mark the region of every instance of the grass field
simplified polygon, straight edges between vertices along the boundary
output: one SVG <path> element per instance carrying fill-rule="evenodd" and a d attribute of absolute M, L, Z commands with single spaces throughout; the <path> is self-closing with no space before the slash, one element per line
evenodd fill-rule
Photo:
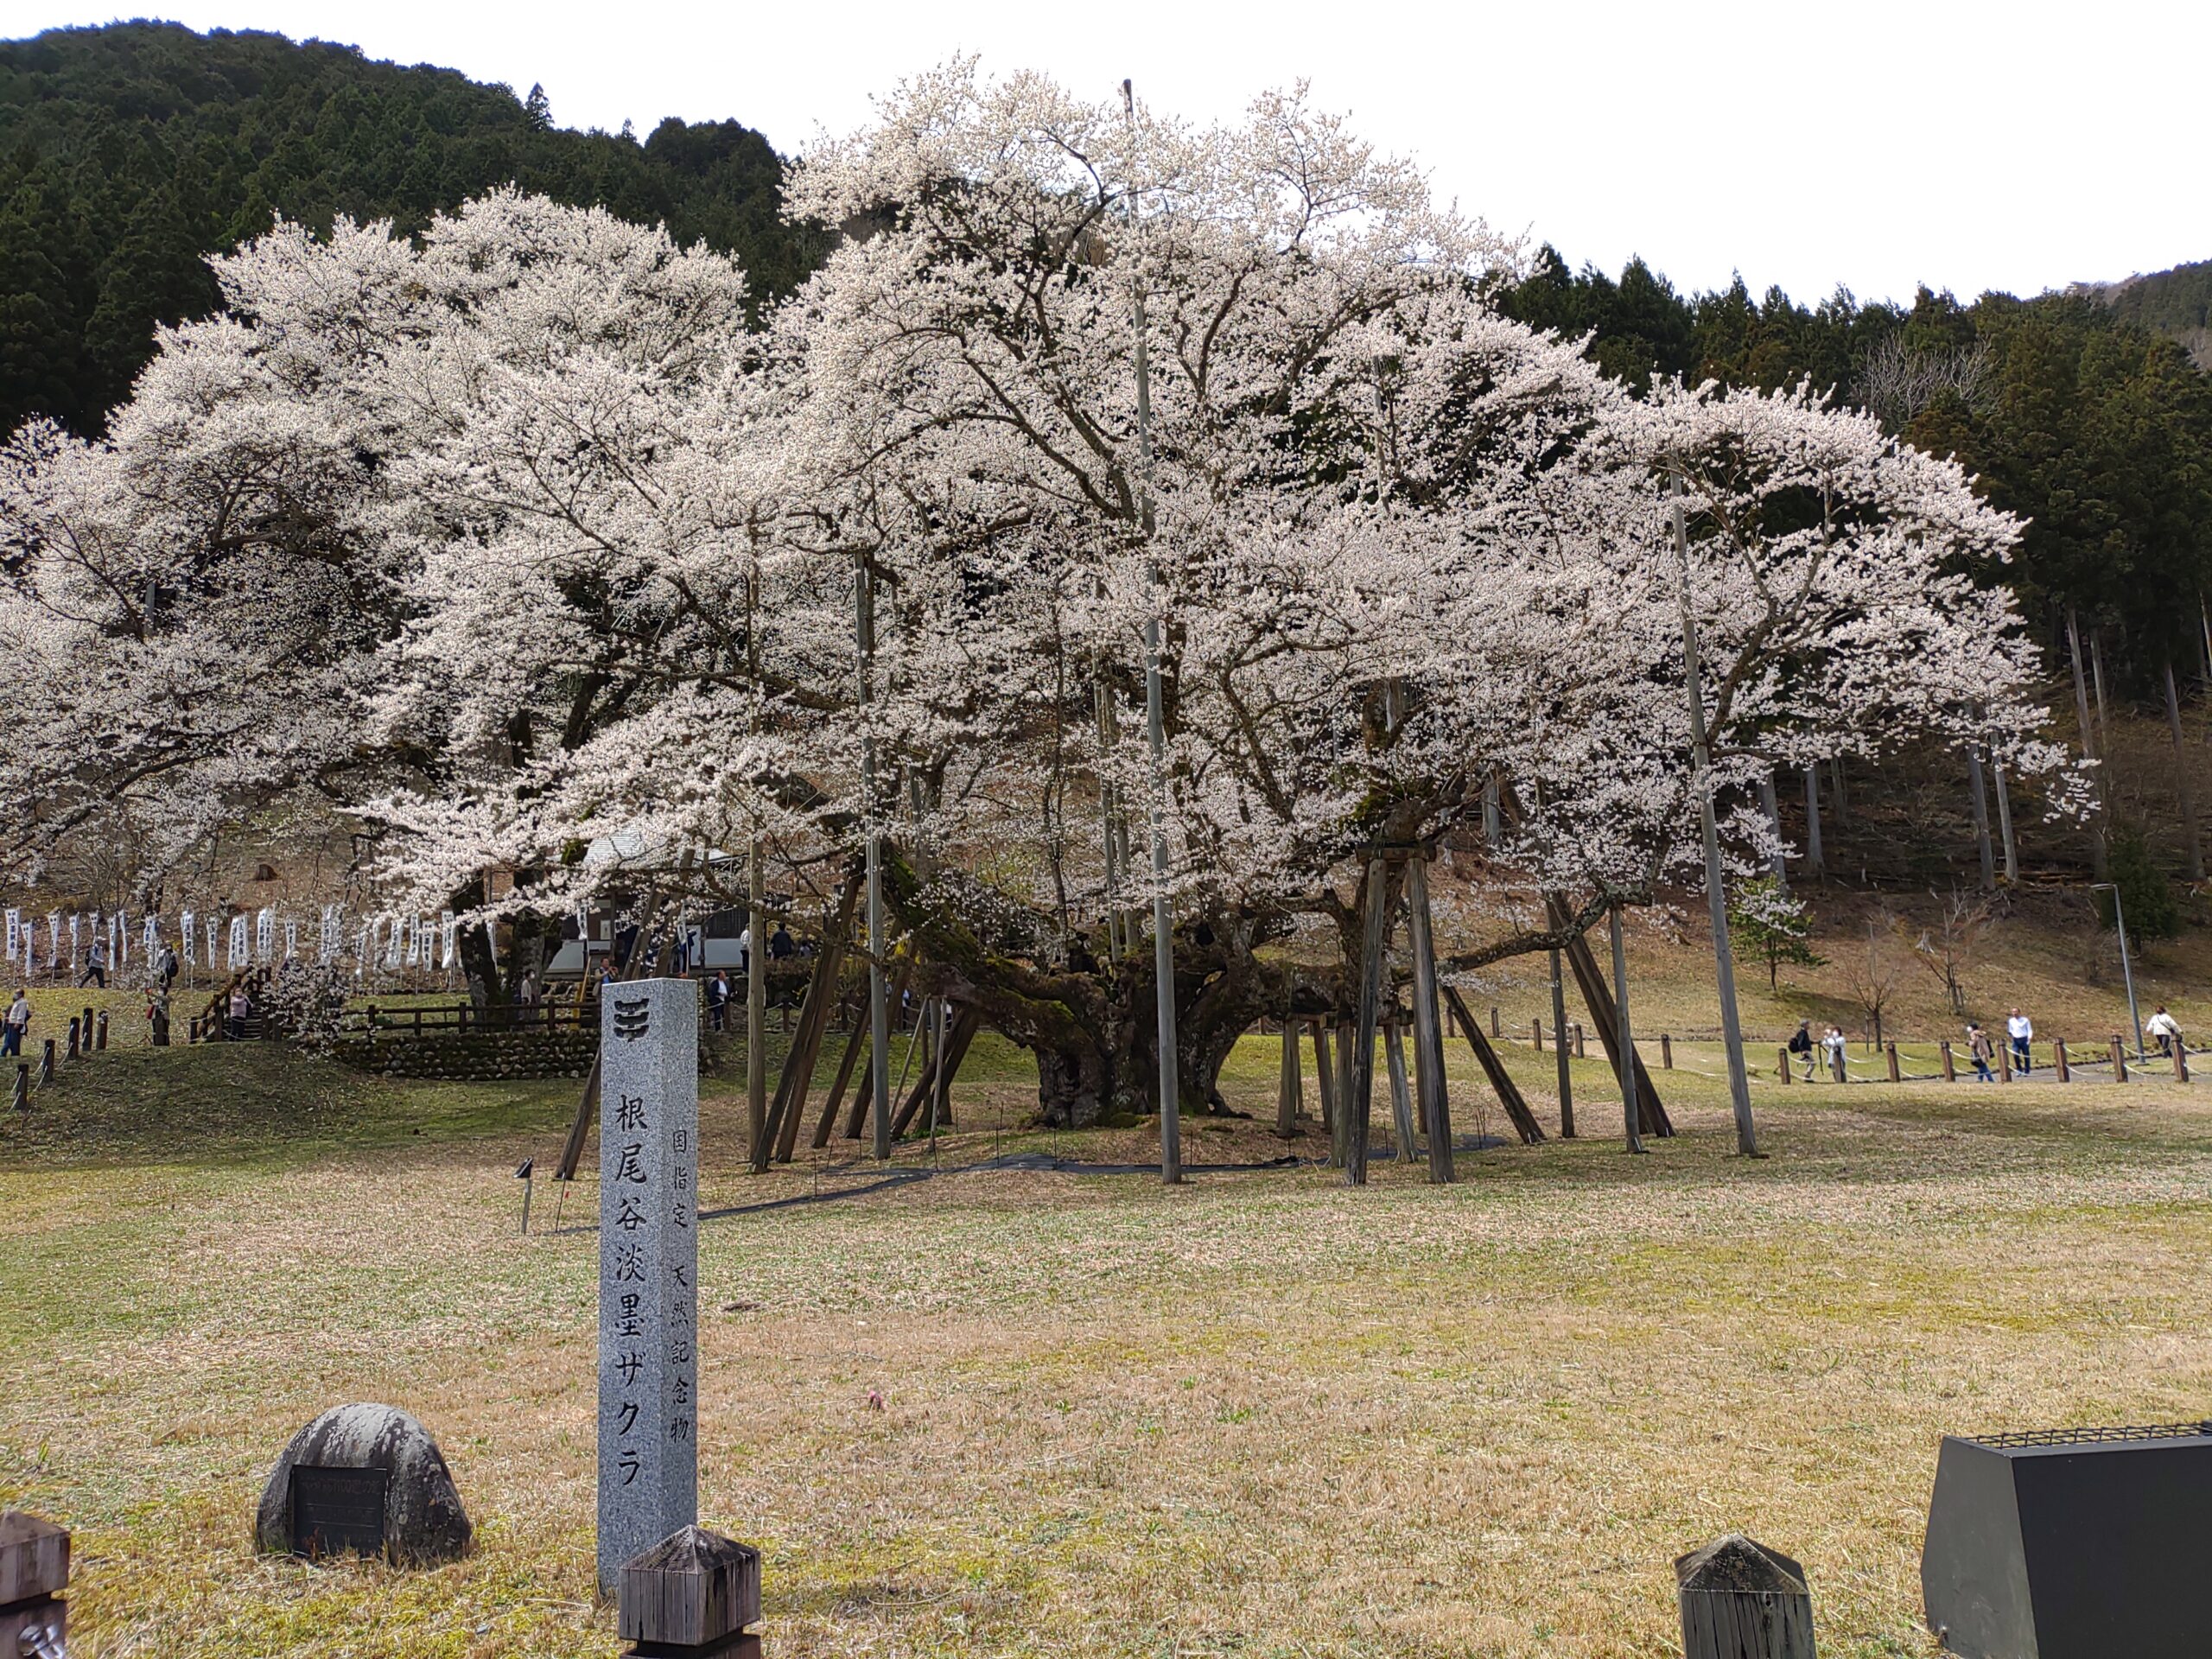
<path fill-rule="evenodd" d="M 1683 1135 L 1640 1160 L 1601 1138 L 1466 1155 L 1450 1190 L 1389 1163 L 1358 1192 L 1315 1166 L 1205 1173 L 1171 1192 L 1145 1176 L 959 1171 L 992 1152 L 1037 1146 L 1105 1160 L 1154 1154 L 1145 1130 L 1047 1138 L 1014 1128 L 1033 1099 L 1018 1054 L 979 1048 L 931 1177 L 844 1198 L 875 1177 L 849 1147 L 758 1179 L 743 1173 L 732 1085 L 709 1086 L 702 1262 L 702 1519 L 763 1548 L 771 1655 L 1654 1655 L 1674 1651 L 1671 1556 L 1739 1526 L 1806 1562 L 1827 1656 L 1920 1655 L 1916 1554 L 1942 1432 L 2202 1416 L 2212 1381 L 2202 1266 L 2212 1247 L 2212 1088 L 1760 1087 L 1769 1160 L 1734 1160 L 1715 1052 L 1684 1044 L 1664 1084 Z M 556 1147 L 569 1084 L 395 1086 L 253 1046 L 111 1052 L 76 1069 L 0 1132 L 1 1497 L 77 1528 L 76 1652 L 95 1656 L 613 1655 L 612 1611 L 592 1604 L 594 1235 L 588 1181 L 563 1206 L 569 1230 L 519 1237 L 517 1161 Z M 473 1557 L 423 1574 L 256 1559 L 248 1541 L 258 1484 L 294 1427 L 351 1398 L 402 1404 L 439 1435 L 480 1531 Z M 1262 1121 L 1193 1124 L 1193 1162 L 1258 1162 L 1283 1154 Z M 1251 1039 L 1227 1083 L 1231 1103 L 1271 1116 L 1275 1047 Z M 1577 1069 L 1586 1131 L 1616 1122 L 1617 1100 L 1595 1060 Z M 1551 1057 L 1510 1055 L 1546 1112 Z M 1479 1120 L 1470 1077 L 1456 1083 L 1462 1129 Z"/>

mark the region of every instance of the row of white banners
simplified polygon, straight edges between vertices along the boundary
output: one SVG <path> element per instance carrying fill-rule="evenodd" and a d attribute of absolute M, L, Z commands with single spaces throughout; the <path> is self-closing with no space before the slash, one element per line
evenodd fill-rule
<path fill-rule="evenodd" d="M 175 948 L 181 964 L 238 969 L 300 957 L 302 921 L 269 906 L 252 914 L 236 913 L 226 921 L 185 909 L 170 925 L 156 914 L 138 917 L 137 949 L 149 966 L 158 967 L 164 951 Z M 117 970 L 129 964 L 133 947 L 131 917 L 128 912 L 48 912 L 43 917 L 10 907 L 5 916 L 5 958 L 20 974 Z M 453 912 L 420 918 L 385 912 L 349 919 L 340 905 L 322 906 L 315 941 L 316 961 L 327 965 L 351 960 L 358 976 L 372 967 L 450 969 L 455 957 L 457 926 Z"/>

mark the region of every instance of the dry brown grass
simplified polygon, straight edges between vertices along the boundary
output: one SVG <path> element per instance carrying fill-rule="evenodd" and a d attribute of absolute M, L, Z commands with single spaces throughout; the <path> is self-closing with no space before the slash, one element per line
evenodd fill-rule
<path fill-rule="evenodd" d="M 1357 1193 L 1319 1169 L 1208 1175 L 1171 1192 L 1146 1178 L 950 1172 L 868 1196 L 718 1217 L 702 1231 L 703 1519 L 763 1548 L 772 1655 L 1653 1655 L 1674 1650 L 1670 1556 L 1738 1526 L 1803 1559 L 1813 1578 L 1824 1653 L 1917 1655 L 1916 1551 L 1942 1432 L 2202 1415 L 2212 1374 L 2201 1272 L 2212 1236 L 2212 1089 L 1761 1089 L 1772 1160 L 1732 1160 L 1723 1097 L 1702 1074 L 1666 1078 L 1683 1135 L 1641 1160 L 1599 1139 L 1471 1156 L 1451 1190 L 1388 1164 Z M 551 1153 L 567 1096 L 562 1085 L 397 1090 L 246 1049 L 113 1056 L 0 1138 L 0 1281 L 9 1285 L 0 1494 L 78 1528 L 79 1640 L 92 1656 L 610 1655 L 612 1615 L 591 1604 L 594 1234 L 516 1236 L 518 1159 Z M 327 1405 L 360 1397 L 405 1405 L 439 1434 L 480 1529 L 470 1560 L 423 1575 L 256 1560 L 247 1540 L 257 1484 L 289 1431 Z M 871 1179 L 866 1165 L 742 1173 L 731 1096 L 718 1084 L 707 1105 L 709 1207 L 851 1189 Z M 965 1088 L 944 1167 L 988 1156 L 1027 1094 L 1003 1062 Z M 1255 1122 L 1193 1125 L 1192 1160 L 1265 1159 L 1283 1148 Z M 1230 1083 L 1235 1103 L 1268 1110 L 1274 1046 L 1254 1041 Z M 1084 1156 L 1150 1155 L 1147 1131 L 1055 1140 Z M 1586 1126 L 1611 1122 L 1595 1064 L 1577 1072 Z M 1533 1085 L 1549 1070 L 1522 1049 L 1510 1058 Z"/>

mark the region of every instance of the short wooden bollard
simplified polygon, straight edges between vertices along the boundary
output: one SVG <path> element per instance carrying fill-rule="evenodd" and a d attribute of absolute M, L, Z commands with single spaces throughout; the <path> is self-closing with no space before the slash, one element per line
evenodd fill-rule
<path fill-rule="evenodd" d="M 2056 1079 L 2063 1084 L 2070 1081 L 2070 1073 L 2065 1042 L 2062 1039 L 2054 1041 L 2054 1063 Z"/>
<path fill-rule="evenodd" d="M 2110 1040 L 2109 1050 L 2113 1072 L 2113 1081 L 2123 1084 L 2127 1081 L 2127 1074 L 2125 1046 L 2120 1037 L 2116 1034 Z"/>
<path fill-rule="evenodd" d="M 1585 1058 L 1585 1031 L 1580 1022 L 1575 1022 L 1573 1027 L 1573 1050 L 1574 1058 L 1578 1059 Z"/>
<path fill-rule="evenodd" d="M 79 1058 L 80 1036 L 79 1019 L 72 1015 L 67 1028 L 66 1058 L 73 1060 Z"/>
<path fill-rule="evenodd" d="M 1543 1052 L 1543 1042 L 1542 1027 L 1541 1019 L 1537 1019 L 1532 1021 L 1532 1042 L 1534 1050 L 1538 1052 Z"/>
<path fill-rule="evenodd" d="M 95 1049 L 103 1052 L 108 1047 L 109 1027 L 110 1021 L 108 1011 L 103 1010 L 98 1015 L 95 1030 Z"/>
<path fill-rule="evenodd" d="M 1847 1082 L 1847 1061 L 1843 1050 L 1833 1050 L 1830 1069 L 1834 1081 L 1840 1084 Z"/>
<path fill-rule="evenodd" d="M 1732 1534 L 1675 1560 L 1685 1659 L 1815 1659 L 1810 1591 L 1800 1564 L 1738 1534 Z"/>
<path fill-rule="evenodd" d="M 1902 1082 L 1900 1060 L 1897 1047 L 1895 1042 L 1891 1042 L 1886 1045 L 1888 1079 L 1894 1084 Z"/>
<path fill-rule="evenodd" d="M 1785 1085 L 1794 1082 L 1789 1054 L 1786 1046 L 1777 1048 L 1778 1060 L 1778 1075 L 1780 1082 Z"/>
<path fill-rule="evenodd" d="M 60 1656 L 67 1648 L 67 1607 L 62 1597 L 70 1576 L 70 1535 L 61 1528 L 22 1511 L 0 1512 L 0 1655 Z"/>
<path fill-rule="evenodd" d="M 1939 1043 L 1939 1052 L 1942 1077 L 1946 1082 L 1956 1082 L 1955 1058 L 1951 1045 L 1948 1040 L 1943 1040 Z"/>
<path fill-rule="evenodd" d="M 82 1011 L 83 1052 L 87 1054 L 92 1052 L 94 1027 L 94 1009 L 88 1005 Z"/>
<path fill-rule="evenodd" d="M 1494 1004 L 1491 1008 L 1491 1034 L 1494 1040 L 1502 1038 L 1502 1027 L 1500 1019 L 1500 1009 Z"/>
<path fill-rule="evenodd" d="M 694 1525 L 682 1529 L 622 1565 L 618 1583 L 618 1635 L 632 1643 L 633 1656 L 758 1656 L 760 1638 L 747 1630 L 760 1618 L 760 1556 L 753 1548 Z"/>
<path fill-rule="evenodd" d="M 188 1044 L 198 1045 L 201 1039 L 200 1019 L 197 1016 L 192 1016 L 188 1023 Z"/>
<path fill-rule="evenodd" d="M 1671 1039 L 1669 1034 L 1662 1032 L 1660 1037 L 1661 1055 L 1662 1069 L 1672 1069 L 1673 1065 L 1671 1049 Z"/>
<path fill-rule="evenodd" d="M 2000 1083 L 2009 1084 L 2012 1079 L 2010 1042 L 2006 1041 L 1997 1045 L 1997 1055 Z"/>
<path fill-rule="evenodd" d="M 2177 1081 L 2187 1083 L 2190 1079 L 2184 1048 L 2179 1039 L 2174 1039 L 2172 1046 L 2172 1058 L 2175 1076 Z"/>

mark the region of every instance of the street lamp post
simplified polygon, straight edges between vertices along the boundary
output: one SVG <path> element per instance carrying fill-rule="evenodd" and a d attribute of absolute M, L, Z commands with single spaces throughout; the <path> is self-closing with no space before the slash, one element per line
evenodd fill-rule
<path fill-rule="evenodd" d="M 2139 1063 L 2145 1059 L 2145 1046 L 2142 1026 L 2133 976 L 2125 925 L 2124 911 L 2118 886 L 2113 883 L 2093 883 L 2090 891 L 2110 891 L 2113 898 L 2116 931 L 2127 998 L 2137 1040 L 2137 1058 Z"/>

